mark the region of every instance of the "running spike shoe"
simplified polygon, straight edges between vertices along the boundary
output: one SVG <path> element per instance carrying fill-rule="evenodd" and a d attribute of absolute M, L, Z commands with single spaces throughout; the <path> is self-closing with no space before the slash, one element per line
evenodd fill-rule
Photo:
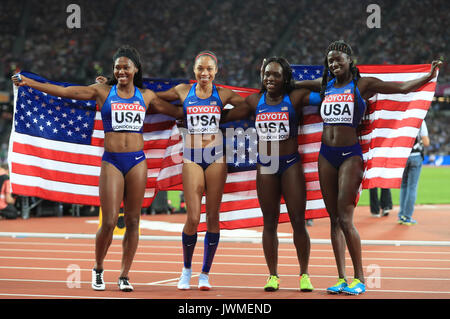
<path fill-rule="evenodd" d="M 342 292 L 344 288 L 348 286 L 346 280 L 343 278 L 339 278 L 338 282 L 335 285 L 328 288 L 327 289 L 326 291 L 331 294 L 338 294 Z"/>
<path fill-rule="evenodd" d="M 303 292 L 310 292 L 314 290 L 314 288 L 312 285 L 308 274 L 303 274 L 300 279 L 300 290 Z"/>
<path fill-rule="evenodd" d="M 189 290 L 190 288 L 190 280 L 192 275 L 192 271 L 191 268 L 187 268 L 183 267 L 181 276 L 178 283 L 177 288 L 181 290 Z"/>
<path fill-rule="evenodd" d="M 352 283 L 343 289 L 342 292 L 351 295 L 358 295 L 364 293 L 366 290 L 365 286 L 360 280 L 355 278 Z"/>
<path fill-rule="evenodd" d="M 209 275 L 207 274 L 202 273 L 199 275 L 199 279 L 198 288 L 203 291 L 207 291 L 211 289 L 212 287 L 209 282 Z"/>
<path fill-rule="evenodd" d="M 98 271 L 95 269 L 93 269 L 92 272 L 92 281 L 91 285 L 92 289 L 97 291 L 101 291 L 105 290 L 105 285 L 103 277 L 104 272 L 103 270 L 99 271 Z"/>
<path fill-rule="evenodd" d="M 279 289 L 279 281 L 280 283 L 279 277 L 275 275 L 270 275 L 267 281 L 267 283 L 264 287 L 264 290 L 267 291 L 275 291 Z"/>
<path fill-rule="evenodd" d="M 118 281 L 118 285 L 120 290 L 124 292 L 130 292 L 134 290 L 132 285 L 129 282 L 129 278 L 127 277 L 120 277 Z"/>

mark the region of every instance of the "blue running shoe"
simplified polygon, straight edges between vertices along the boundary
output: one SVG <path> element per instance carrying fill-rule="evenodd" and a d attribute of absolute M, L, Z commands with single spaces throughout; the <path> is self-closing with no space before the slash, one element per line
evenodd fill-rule
<path fill-rule="evenodd" d="M 410 217 L 400 216 L 400 217 L 397 222 L 399 223 L 397 224 L 405 225 L 409 226 L 417 224 L 417 221 L 415 220 Z"/>
<path fill-rule="evenodd" d="M 327 289 L 326 291 L 331 294 L 337 294 L 341 293 L 344 288 L 348 286 L 346 280 L 342 278 L 339 278 L 338 282 L 335 285 L 328 288 Z"/>
<path fill-rule="evenodd" d="M 343 289 L 342 292 L 351 295 L 358 295 L 363 293 L 366 291 L 365 286 L 360 280 L 355 278 L 352 283 Z"/>

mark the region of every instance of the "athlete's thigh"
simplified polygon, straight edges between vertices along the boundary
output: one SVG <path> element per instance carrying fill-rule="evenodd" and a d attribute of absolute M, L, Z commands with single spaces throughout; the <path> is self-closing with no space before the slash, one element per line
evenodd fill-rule
<path fill-rule="evenodd" d="M 353 156 L 343 162 L 339 170 L 339 192 L 338 201 L 340 207 L 345 208 L 339 210 L 344 210 L 348 207 L 355 206 L 357 197 L 359 192 L 363 176 L 363 164 L 362 159 L 358 156 Z"/>
<path fill-rule="evenodd" d="M 320 154 L 319 155 L 318 164 L 319 178 L 320 186 L 322 195 L 327 211 L 329 215 L 336 215 L 337 211 L 338 185 L 338 172 L 336 168 L 329 163 L 327 159 Z"/>
<path fill-rule="evenodd" d="M 203 169 L 198 164 L 192 163 L 184 163 L 182 169 L 182 175 L 183 189 L 185 201 L 187 208 L 187 213 L 190 214 L 200 215 L 201 204 L 201 200 L 205 189 L 205 177 Z"/>
<path fill-rule="evenodd" d="M 101 165 L 101 169 L 99 181 L 99 192 L 100 200 L 102 211 L 102 216 L 103 220 L 107 220 L 111 221 L 117 218 L 120 208 L 121 203 L 124 195 L 124 178 L 122 174 L 115 166 L 108 162 L 102 161 Z"/>
<path fill-rule="evenodd" d="M 304 174 L 303 169 L 301 162 L 297 162 L 297 163 L 289 167 L 283 174 L 281 178 L 281 184 L 282 194 L 285 200 L 289 215 L 292 221 L 296 218 L 304 218 L 305 209 L 306 205 L 306 187 Z"/>
<path fill-rule="evenodd" d="M 257 189 L 257 194 L 260 206 L 265 220 L 270 219 L 277 219 L 279 215 L 280 211 L 281 189 L 281 182 L 279 177 L 275 174 L 266 174 L 261 170 L 261 166 L 258 164 L 257 171 L 256 181 Z"/>
<path fill-rule="evenodd" d="M 125 179 L 124 211 L 128 214 L 132 213 L 135 214 L 140 214 L 146 186 L 147 180 L 147 164 L 145 160 L 136 165 L 126 174 Z"/>
<path fill-rule="evenodd" d="M 222 198 L 223 193 L 226 180 L 227 176 L 227 165 L 224 161 L 222 162 L 216 162 L 211 164 L 205 171 L 205 179 L 206 185 L 205 189 L 206 193 L 206 210 L 208 213 L 213 212 L 218 212 Z"/>

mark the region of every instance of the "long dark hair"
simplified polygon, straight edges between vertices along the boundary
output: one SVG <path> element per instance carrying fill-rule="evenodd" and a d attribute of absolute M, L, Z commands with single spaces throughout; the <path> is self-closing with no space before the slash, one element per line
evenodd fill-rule
<path fill-rule="evenodd" d="M 143 83 L 142 70 L 142 65 L 139 52 L 135 48 L 125 45 L 118 48 L 118 49 L 113 56 L 113 76 L 107 82 L 108 85 L 116 85 L 118 82 L 114 75 L 114 68 L 115 62 L 118 58 L 122 57 L 126 57 L 130 59 L 138 69 L 138 72 L 134 75 L 133 82 L 136 87 L 143 89 L 144 87 Z"/>
<path fill-rule="evenodd" d="M 269 63 L 274 62 L 278 63 L 281 65 L 283 72 L 283 89 L 288 95 L 291 91 L 295 89 L 293 81 L 292 69 L 289 63 L 286 58 L 274 56 L 266 59 L 263 65 L 263 72 Z M 263 83 L 263 79 L 261 79 L 261 84 L 260 93 L 263 93 L 267 91 L 267 90 Z"/>
<path fill-rule="evenodd" d="M 327 48 L 324 63 L 324 69 L 322 79 L 320 95 L 322 102 L 325 96 L 325 91 L 329 81 L 328 78 L 331 77 L 331 79 L 335 77 L 333 73 L 329 71 L 329 68 L 327 56 L 330 51 L 337 51 L 342 52 L 348 55 L 351 60 L 350 67 L 350 71 L 352 74 L 352 80 L 354 84 L 353 92 L 354 98 L 354 104 L 355 106 L 354 111 L 357 112 L 358 110 L 358 101 L 356 93 L 357 83 L 361 76 L 359 70 L 356 66 L 354 61 L 352 57 L 353 55 L 353 51 L 350 45 L 346 43 L 342 40 L 338 40 L 331 43 Z"/>

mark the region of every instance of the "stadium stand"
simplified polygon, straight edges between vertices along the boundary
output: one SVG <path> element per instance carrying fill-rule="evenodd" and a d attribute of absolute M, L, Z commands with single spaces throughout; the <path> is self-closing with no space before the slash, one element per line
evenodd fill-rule
<path fill-rule="evenodd" d="M 12 123 L 12 88 L 10 76 L 18 70 L 24 69 L 56 81 L 91 84 L 97 75 L 111 75 L 111 58 L 117 47 L 128 43 L 140 51 L 144 64 L 143 77 L 176 78 L 192 78 L 192 62 L 196 53 L 205 49 L 214 51 L 218 55 L 220 71 L 216 78 L 217 82 L 234 86 L 259 87 L 259 70 L 263 58 L 274 55 L 284 56 L 293 64 L 319 65 L 323 63 L 325 49 L 332 40 L 343 39 L 353 47 L 357 64 L 412 64 L 429 63 L 434 59 L 448 55 L 449 47 L 448 19 L 449 5 L 446 0 L 377 0 L 381 13 L 381 28 L 369 28 L 367 24 L 369 0 L 343 0 L 325 1 L 293 0 L 193 0 L 187 1 L 175 0 L 153 1 L 140 0 L 76 1 L 81 9 L 81 28 L 68 28 L 66 23 L 70 13 L 66 9 L 73 1 L 33 0 L 2 0 L 0 6 L 0 94 L 10 97 L 8 101 L 1 100 L 0 133 L 0 164 L 6 163 L 9 137 Z M 438 95 L 442 100 L 434 102 L 426 117 L 431 139 L 428 155 L 450 155 L 450 135 L 448 127 L 450 107 L 449 97 L 443 97 L 443 88 Z M 437 86 L 450 87 L 450 66 L 444 62 Z"/>
<path fill-rule="evenodd" d="M 87 84 L 92 83 L 98 74 L 111 75 L 111 55 L 119 45 L 127 43 L 139 49 L 145 64 L 144 77 L 191 78 L 193 57 L 198 51 L 206 49 L 214 51 L 219 56 L 220 71 L 217 77 L 217 82 L 236 86 L 259 87 L 259 68 L 263 58 L 272 55 L 282 55 L 294 64 L 323 64 L 324 50 L 330 41 L 343 38 L 353 46 L 357 64 L 406 64 L 427 63 L 449 53 L 448 14 L 449 4 L 441 0 L 376 1 L 381 10 L 381 28 L 367 28 L 367 21 L 369 0 L 359 1 L 337 0 L 330 2 L 314 2 L 305 0 L 261 1 L 251 0 L 247 1 L 193 0 L 186 2 L 177 0 L 151 1 L 140 0 L 78 1 L 81 11 L 81 29 L 71 29 L 66 26 L 68 4 L 74 2 L 69 0 L 56 1 L 2 0 L 0 15 L 1 40 L 0 45 L 0 91 L 12 94 L 10 77 L 17 69 L 25 69 L 54 80 Z M 450 135 L 446 126 L 447 117 L 440 115 L 439 110 L 450 108 L 448 102 L 434 103 L 427 118 L 432 136 L 437 136 L 429 152 L 450 154 Z M 1 144 L 1 155 L 5 153 L 11 121 L 11 103 L 4 103 L 0 122 Z M 450 68 L 447 62 L 443 64 L 437 85 L 450 85 Z"/>

